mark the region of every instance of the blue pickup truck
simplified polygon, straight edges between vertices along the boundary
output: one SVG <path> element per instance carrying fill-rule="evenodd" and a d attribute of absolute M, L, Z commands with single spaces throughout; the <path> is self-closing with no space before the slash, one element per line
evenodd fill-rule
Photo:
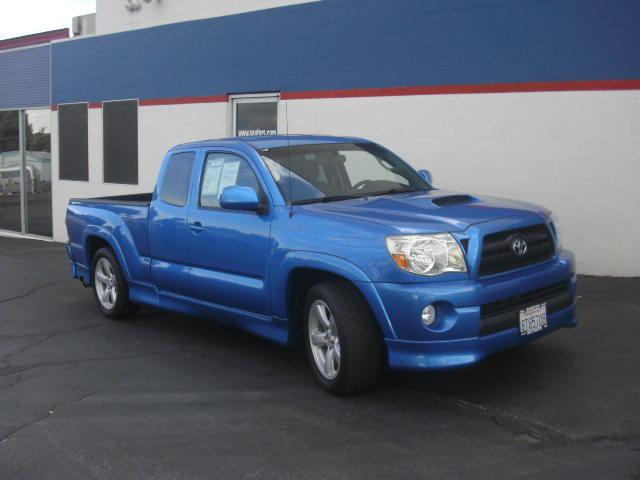
<path fill-rule="evenodd" d="M 536 339 L 559 328 L 575 326 L 575 271 L 573 254 L 562 247 L 557 222 L 549 210 L 532 204 L 434 189 L 429 171 L 416 171 L 395 154 L 376 143 L 357 138 L 289 135 L 222 139 L 177 145 L 166 154 L 154 193 L 71 200 L 67 209 L 68 250 L 73 276 L 92 288 L 99 308 L 109 318 L 130 318 L 140 304 L 207 317 L 250 331 L 282 345 L 304 344 L 314 373 L 320 384 L 333 393 L 348 393 L 373 387 L 386 364 L 392 369 L 419 370 L 449 369 L 475 364 L 488 355 Z"/>

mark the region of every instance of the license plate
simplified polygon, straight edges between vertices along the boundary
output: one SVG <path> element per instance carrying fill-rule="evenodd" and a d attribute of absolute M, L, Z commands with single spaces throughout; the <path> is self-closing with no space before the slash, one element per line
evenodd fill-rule
<path fill-rule="evenodd" d="M 548 326 L 547 319 L 546 303 L 534 305 L 519 311 L 519 320 L 520 334 L 521 336 L 528 335 L 541 331 Z"/>

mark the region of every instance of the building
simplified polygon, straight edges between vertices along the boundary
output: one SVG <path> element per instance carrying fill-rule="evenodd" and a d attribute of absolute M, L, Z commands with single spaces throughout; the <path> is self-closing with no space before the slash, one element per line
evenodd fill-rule
<path fill-rule="evenodd" d="M 50 42 L 69 37 L 68 28 L 0 41 L 0 229 L 52 237 L 52 192 L 50 91 L 51 51 Z"/>
<path fill-rule="evenodd" d="M 203 0 L 97 0 L 94 33 L 54 42 L 51 47 L 51 125 L 53 196 L 53 239 L 65 241 L 64 211 L 69 198 L 151 191 L 166 148 L 185 141 L 254 133 L 316 133 L 363 136 L 385 144 L 416 167 L 432 170 L 436 186 L 532 201 L 550 207 L 559 215 L 565 241 L 576 253 L 581 274 L 640 276 L 640 260 L 626 248 L 640 235 L 640 140 L 640 29 L 640 3 L 633 0 L 598 0 L 547 2 L 452 0 L 445 2 L 418 0 L 325 0 L 319 1 L 249 0 L 226 2 Z"/>

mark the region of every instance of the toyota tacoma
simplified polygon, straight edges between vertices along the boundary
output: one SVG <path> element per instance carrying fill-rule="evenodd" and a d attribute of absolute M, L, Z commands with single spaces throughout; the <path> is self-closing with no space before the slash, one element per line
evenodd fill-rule
<path fill-rule="evenodd" d="M 313 372 L 322 386 L 334 393 L 349 393 L 374 386 L 383 368 L 425 371 L 451 369 L 475 364 L 490 354 L 534 340 L 559 328 L 575 326 L 575 256 L 562 246 L 556 219 L 547 208 L 522 202 L 436 189 L 427 170 L 417 171 L 385 147 L 360 138 L 288 135 L 202 141 L 175 146 L 165 156 L 154 193 L 70 200 L 67 212 L 68 250 L 73 276 L 92 288 L 99 309 L 109 318 L 129 318 L 141 304 L 211 318 L 288 346 L 304 343 Z"/>

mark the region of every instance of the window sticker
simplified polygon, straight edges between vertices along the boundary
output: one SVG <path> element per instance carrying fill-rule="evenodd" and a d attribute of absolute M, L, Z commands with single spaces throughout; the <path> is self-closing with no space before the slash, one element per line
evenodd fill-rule
<path fill-rule="evenodd" d="M 220 195 L 227 186 L 233 186 L 237 184 L 237 179 L 240 166 L 240 161 L 226 161 L 223 166 L 218 189 Z"/>
<path fill-rule="evenodd" d="M 207 162 L 204 179 L 203 182 L 201 195 L 218 197 L 219 185 L 224 163 L 224 159 L 212 159 Z"/>

